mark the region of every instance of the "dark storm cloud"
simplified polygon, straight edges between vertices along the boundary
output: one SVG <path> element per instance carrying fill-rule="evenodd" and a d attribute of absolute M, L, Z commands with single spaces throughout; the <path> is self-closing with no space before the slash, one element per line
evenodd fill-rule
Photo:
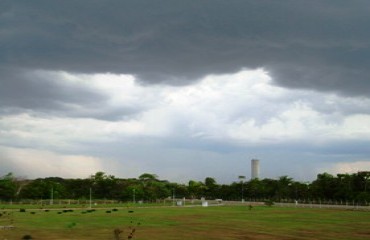
<path fill-rule="evenodd" d="M 107 104 L 109 97 L 106 93 L 99 92 L 97 88 L 82 85 L 69 83 L 58 74 L 42 71 L 33 71 L 22 69 L 5 69 L 0 67 L 2 74 L 0 84 L 0 115 L 6 115 L 14 113 L 19 113 L 27 111 L 31 113 L 35 111 L 39 114 L 46 113 L 52 113 L 56 116 L 67 117 L 91 117 L 99 119 L 112 120 L 116 120 L 141 110 L 126 106 L 114 107 Z"/>
<path fill-rule="evenodd" d="M 24 70 L 11 71 L 0 68 L 9 74 L 3 75 L 0 84 L 0 93 L 1 99 L 0 106 L 5 107 L 18 107 L 26 109 L 42 109 L 61 108 L 63 104 L 73 103 L 78 102 L 83 104 L 87 104 L 91 103 L 93 98 L 95 103 L 103 100 L 103 96 L 99 96 L 99 94 L 92 91 L 92 89 L 89 93 L 88 89 L 80 89 L 75 86 L 69 86 L 63 82 L 63 80 L 51 75 L 42 76 L 42 75 Z"/>
<path fill-rule="evenodd" d="M 370 89 L 370 56 L 369 41 L 370 3 L 366 1 L 182 1 L 51 1 L 9 1 L 2 4 L 0 14 L 0 60 L 5 68 L 17 67 L 90 73 L 99 72 L 129 73 L 138 76 L 143 83 L 165 82 L 169 84 L 186 84 L 190 81 L 211 73 L 221 73 L 237 71 L 244 67 L 249 68 L 263 67 L 273 75 L 277 83 L 286 87 L 316 89 L 326 91 L 335 91 L 350 95 L 367 95 Z"/>

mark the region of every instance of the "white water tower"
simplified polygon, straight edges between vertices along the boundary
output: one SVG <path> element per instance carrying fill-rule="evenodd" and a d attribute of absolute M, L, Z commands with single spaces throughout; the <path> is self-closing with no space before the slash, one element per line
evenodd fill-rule
<path fill-rule="evenodd" d="M 257 159 L 252 159 L 251 162 L 251 179 L 255 179 L 259 178 L 259 160 Z"/>

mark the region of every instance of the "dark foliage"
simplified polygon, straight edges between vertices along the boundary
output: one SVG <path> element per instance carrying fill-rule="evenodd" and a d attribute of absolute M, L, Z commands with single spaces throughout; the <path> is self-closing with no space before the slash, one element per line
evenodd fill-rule
<path fill-rule="evenodd" d="M 336 176 L 326 173 L 319 174 L 313 182 L 298 182 L 287 176 L 283 176 L 277 179 L 255 179 L 247 181 L 241 179 L 230 184 L 218 184 L 214 178 L 210 177 L 205 178 L 204 182 L 191 180 L 186 184 L 171 183 L 165 180 L 159 180 L 155 174 L 146 173 L 135 179 L 120 179 L 102 172 L 98 172 L 85 179 L 66 179 L 53 177 L 30 180 L 19 180 L 10 173 L 0 178 L 0 200 L 49 199 L 52 191 L 54 199 L 88 199 L 91 191 L 93 199 L 107 199 L 130 202 L 137 201 L 153 202 L 162 199 L 173 198 L 180 199 L 184 197 L 188 199 L 205 197 L 207 199 L 244 200 L 279 201 L 318 201 L 323 202 L 328 201 L 355 202 L 367 205 L 370 201 L 370 172 L 360 172 L 353 174 L 337 174 Z"/>

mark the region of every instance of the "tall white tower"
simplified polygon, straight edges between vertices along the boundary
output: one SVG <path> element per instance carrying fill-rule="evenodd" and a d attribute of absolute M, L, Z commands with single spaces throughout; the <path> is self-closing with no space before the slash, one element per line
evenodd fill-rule
<path fill-rule="evenodd" d="M 259 178 L 259 160 L 257 159 L 252 159 L 251 162 L 251 179 L 254 179 Z"/>

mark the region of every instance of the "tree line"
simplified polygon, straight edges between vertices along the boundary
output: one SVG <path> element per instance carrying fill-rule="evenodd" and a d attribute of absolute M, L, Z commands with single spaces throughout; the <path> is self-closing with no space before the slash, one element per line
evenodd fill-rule
<path fill-rule="evenodd" d="M 239 201 L 243 199 L 247 201 L 254 200 L 268 200 L 277 202 L 282 201 L 305 201 L 326 202 L 331 201 L 342 202 L 354 202 L 367 205 L 370 200 L 370 172 L 360 172 L 352 174 L 340 174 L 334 175 L 327 173 L 318 174 L 316 179 L 311 182 L 298 182 L 287 176 L 282 176 L 276 179 L 254 179 L 246 181 L 244 176 L 239 176 L 238 180 L 230 184 L 218 184 L 214 178 L 208 177 L 203 181 L 190 180 L 187 184 L 180 184 L 158 179 L 157 175 L 145 173 L 136 178 L 124 179 L 109 175 L 103 172 L 98 172 L 85 179 L 66 179 L 58 177 L 41 178 L 30 180 L 17 178 L 14 174 L 10 173 L 0 178 L 0 201 L 20 201 L 26 199 L 43 200 L 52 198 L 57 199 L 89 199 L 90 193 L 94 199 L 105 199 L 123 201 L 139 201 L 152 202 L 159 199 L 172 198 L 198 199 L 203 197 L 207 199 L 218 199 Z"/>

